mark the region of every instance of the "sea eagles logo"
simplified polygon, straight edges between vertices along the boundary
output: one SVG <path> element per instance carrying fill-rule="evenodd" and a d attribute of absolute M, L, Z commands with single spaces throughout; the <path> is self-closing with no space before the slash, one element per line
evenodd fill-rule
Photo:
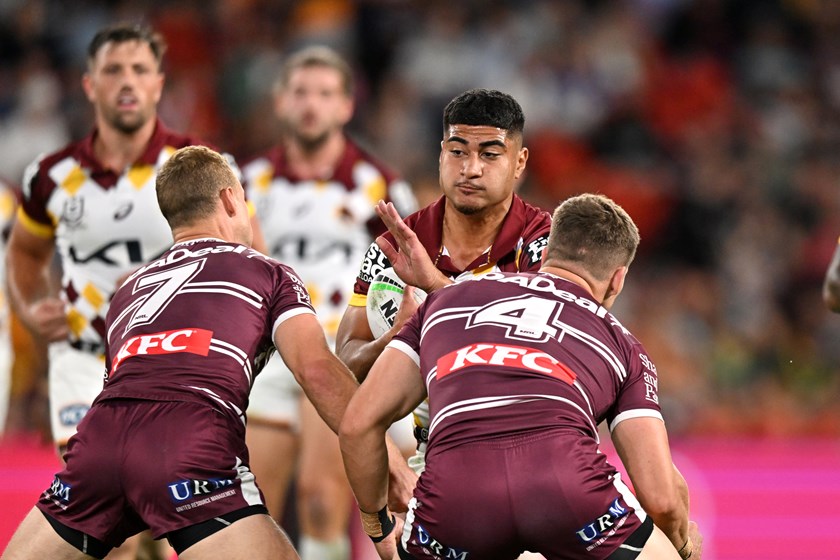
<path fill-rule="evenodd" d="M 64 203 L 63 208 L 60 216 L 59 221 L 63 223 L 69 228 L 73 229 L 78 228 L 82 225 L 82 221 L 84 213 L 84 197 L 73 197 L 68 199 Z"/>

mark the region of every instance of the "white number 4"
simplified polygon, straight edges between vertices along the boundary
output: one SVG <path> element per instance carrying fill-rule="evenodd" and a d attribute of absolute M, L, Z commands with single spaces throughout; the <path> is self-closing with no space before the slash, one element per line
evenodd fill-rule
<path fill-rule="evenodd" d="M 506 328 L 508 338 L 530 341 L 544 341 L 557 336 L 558 329 L 551 325 L 556 315 L 552 318 L 558 302 L 528 295 L 494 302 L 474 312 L 467 323 L 467 328 L 475 327 L 490 324 Z"/>

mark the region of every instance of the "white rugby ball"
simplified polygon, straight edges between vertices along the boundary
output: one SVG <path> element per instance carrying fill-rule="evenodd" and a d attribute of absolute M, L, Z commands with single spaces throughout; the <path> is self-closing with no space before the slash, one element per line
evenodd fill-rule
<path fill-rule="evenodd" d="M 367 296 L 367 318 L 372 333 L 375 338 L 379 338 L 392 327 L 404 295 L 405 284 L 390 266 L 376 275 L 370 285 Z M 423 302 L 428 296 L 422 289 L 414 288 L 414 298 L 418 304 Z"/>

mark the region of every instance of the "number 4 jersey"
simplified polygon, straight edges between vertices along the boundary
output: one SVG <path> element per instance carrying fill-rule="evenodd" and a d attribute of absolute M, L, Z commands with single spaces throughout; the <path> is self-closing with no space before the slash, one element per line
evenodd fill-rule
<path fill-rule="evenodd" d="M 429 453 L 467 442 L 565 426 L 574 428 L 598 440 L 597 424 L 606 419 L 611 429 L 624 419 L 645 416 L 661 418 L 658 400 L 656 370 L 639 341 L 580 286 L 548 273 L 513 273 L 491 272 L 478 279 L 455 284 L 433 293 L 388 346 L 403 351 L 418 363 L 427 389 L 430 410 Z"/>

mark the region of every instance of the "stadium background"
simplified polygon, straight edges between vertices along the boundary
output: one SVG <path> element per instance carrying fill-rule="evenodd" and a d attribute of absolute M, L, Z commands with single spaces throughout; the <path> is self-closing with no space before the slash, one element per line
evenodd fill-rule
<path fill-rule="evenodd" d="M 244 160 L 272 143 L 277 132 L 268 93 L 280 61 L 295 48 L 312 43 L 331 44 L 352 62 L 357 78 L 357 109 L 350 133 L 410 180 L 423 203 L 436 196 L 441 109 L 453 95 L 472 87 L 491 87 L 512 93 L 524 106 L 530 161 L 520 194 L 549 210 L 568 195 L 588 190 L 607 194 L 625 206 L 640 226 L 643 245 L 615 314 L 645 343 L 660 372 L 660 393 L 677 459 L 692 487 L 694 512 L 706 532 L 706 560 L 840 558 L 840 397 L 840 316 L 829 314 L 820 303 L 820 284 L 840 233 L 840 7 L 837 0 L 462 0 L 306 0 L 120 1 L 0 0 L 0 177 L 18 184 L 27 162 L 89 132 L 92 115 L 80 87 L 86 44 L 100 26 L 118 20 L 143 20 L 162 32 L 169 45 L 165 66 L 168 81 L 159 113 L 171 128 L 204 137 Z M 9 431 L 0 448 L 0 546 L 52 474 L 54 459 L 38 435 L 44 428 L 42 365 L 25 351 L 30 343 L 17 331 L 22 356 L 16 362 Z"/>

